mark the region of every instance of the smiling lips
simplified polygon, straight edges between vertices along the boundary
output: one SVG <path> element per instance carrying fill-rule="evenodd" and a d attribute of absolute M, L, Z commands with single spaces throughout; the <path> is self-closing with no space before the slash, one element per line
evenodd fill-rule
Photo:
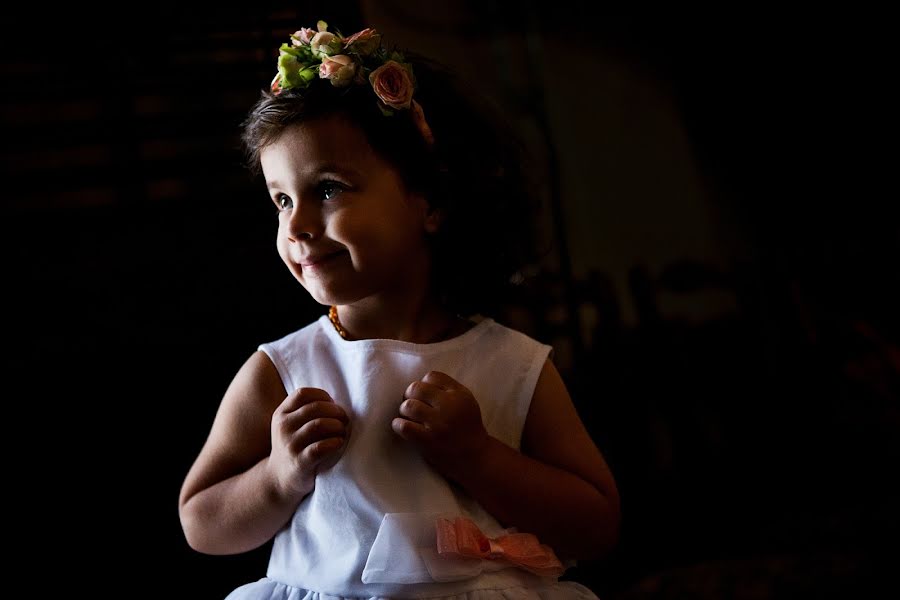
<path fill-rule="evenodd" d="M 320 255 L 310 256 L 300 261 L 301 267 L 305 269 L 314 269 L 319 267 L 328 262 L 343 252 L 341 250 L 333 253 Z"/>

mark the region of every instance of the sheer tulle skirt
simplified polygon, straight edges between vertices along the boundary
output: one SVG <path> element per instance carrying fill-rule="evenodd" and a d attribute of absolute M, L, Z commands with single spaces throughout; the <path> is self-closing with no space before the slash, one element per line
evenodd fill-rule
<path fill-rule="evenodd" d="M 514 587 L 502 589 L 481 589 L 448 596 L 433 597 L 428 600 L 597 600 L 597 596 L 584 586 L 575 582 L 555 582 L 542 587 Z M 258 581 L 239 587 L 230 594 L 226 600 L 389 600 L 386 596 L 376 596 L 367 598 L 338 596 L 311 591 L 277 582 L 267 577 Z"/>

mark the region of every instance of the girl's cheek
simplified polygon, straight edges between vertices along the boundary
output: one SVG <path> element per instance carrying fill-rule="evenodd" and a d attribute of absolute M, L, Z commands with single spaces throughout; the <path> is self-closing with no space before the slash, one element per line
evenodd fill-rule
<path fill-rule="evenodd" d="M 339 213 L 335 213 L 326 216 L 323 220 L 324 234 L 330 238 L 343 237 L 348 230 L 348 225 L 352 230 L 352 217 Z"/>
<path fill-rule="evenodd" d="M 288 249 L 288 241 L 286 233 L 285 235 L 279 228 L 279 231 L 276 242 L 276 247 L 279 255 L 285 263 L 289 263 L 290 259 Z"/>

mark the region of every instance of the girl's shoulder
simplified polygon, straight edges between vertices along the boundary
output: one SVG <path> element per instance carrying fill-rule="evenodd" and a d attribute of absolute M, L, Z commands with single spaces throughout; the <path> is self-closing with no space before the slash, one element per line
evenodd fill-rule
<path fill-rule="evenodd" d="M 323 324 L 328 323 L 327 316 L 323 315 L 316 320 L 294 331 L 274 340 L 259 344 L 258 350 L 264 352 L 280 371 L 286 365 L 303 359 L 302 355 L 315 352 L 314 348 L 323 344 L 326 340 L 326 335 Z"/>
<path fill-rule="evenodd" d="M 260 346 L 269 346 L 273 347 L 290 346 L 302 341 L 315 338 L 324 334 L 323 323 L 327 323 L 327 315 L 323 315 L 315 320 L 297 329 L 278 338 L 260 344 Z"/>
<path fill-rule="evenodd" d="M 488 332 L 490 335 L 490 339 L 502 346 L 509 344 L 531 348 L 539 347 L 544 348 L 551 348 L 549 345 L 542 342 L 529 334 L 491 319 L 487 318 L 489 322 Z"/>

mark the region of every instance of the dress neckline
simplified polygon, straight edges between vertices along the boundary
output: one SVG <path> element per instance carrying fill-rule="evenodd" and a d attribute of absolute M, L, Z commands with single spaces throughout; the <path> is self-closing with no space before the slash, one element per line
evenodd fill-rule
<path fill-rule="evenodd" d="M 341 337 L 334 327 L 327 314 L 323 314 L 318 320 L 320 326 L 332 342 L 347 349 L 384 348 L 389 348 L 402 351 L 420 352 L 424 351 L 428 352 L 449 349 L 460 345 L 464 345 L 477 338 L 494 322 L 491 318 L 478 315 L 466 319 L 474 324 L 467 330 L 453 337 L 431 343 L 418 343 L 386 338 L 375 338 L 355 340 L 348 340 Z"/>

